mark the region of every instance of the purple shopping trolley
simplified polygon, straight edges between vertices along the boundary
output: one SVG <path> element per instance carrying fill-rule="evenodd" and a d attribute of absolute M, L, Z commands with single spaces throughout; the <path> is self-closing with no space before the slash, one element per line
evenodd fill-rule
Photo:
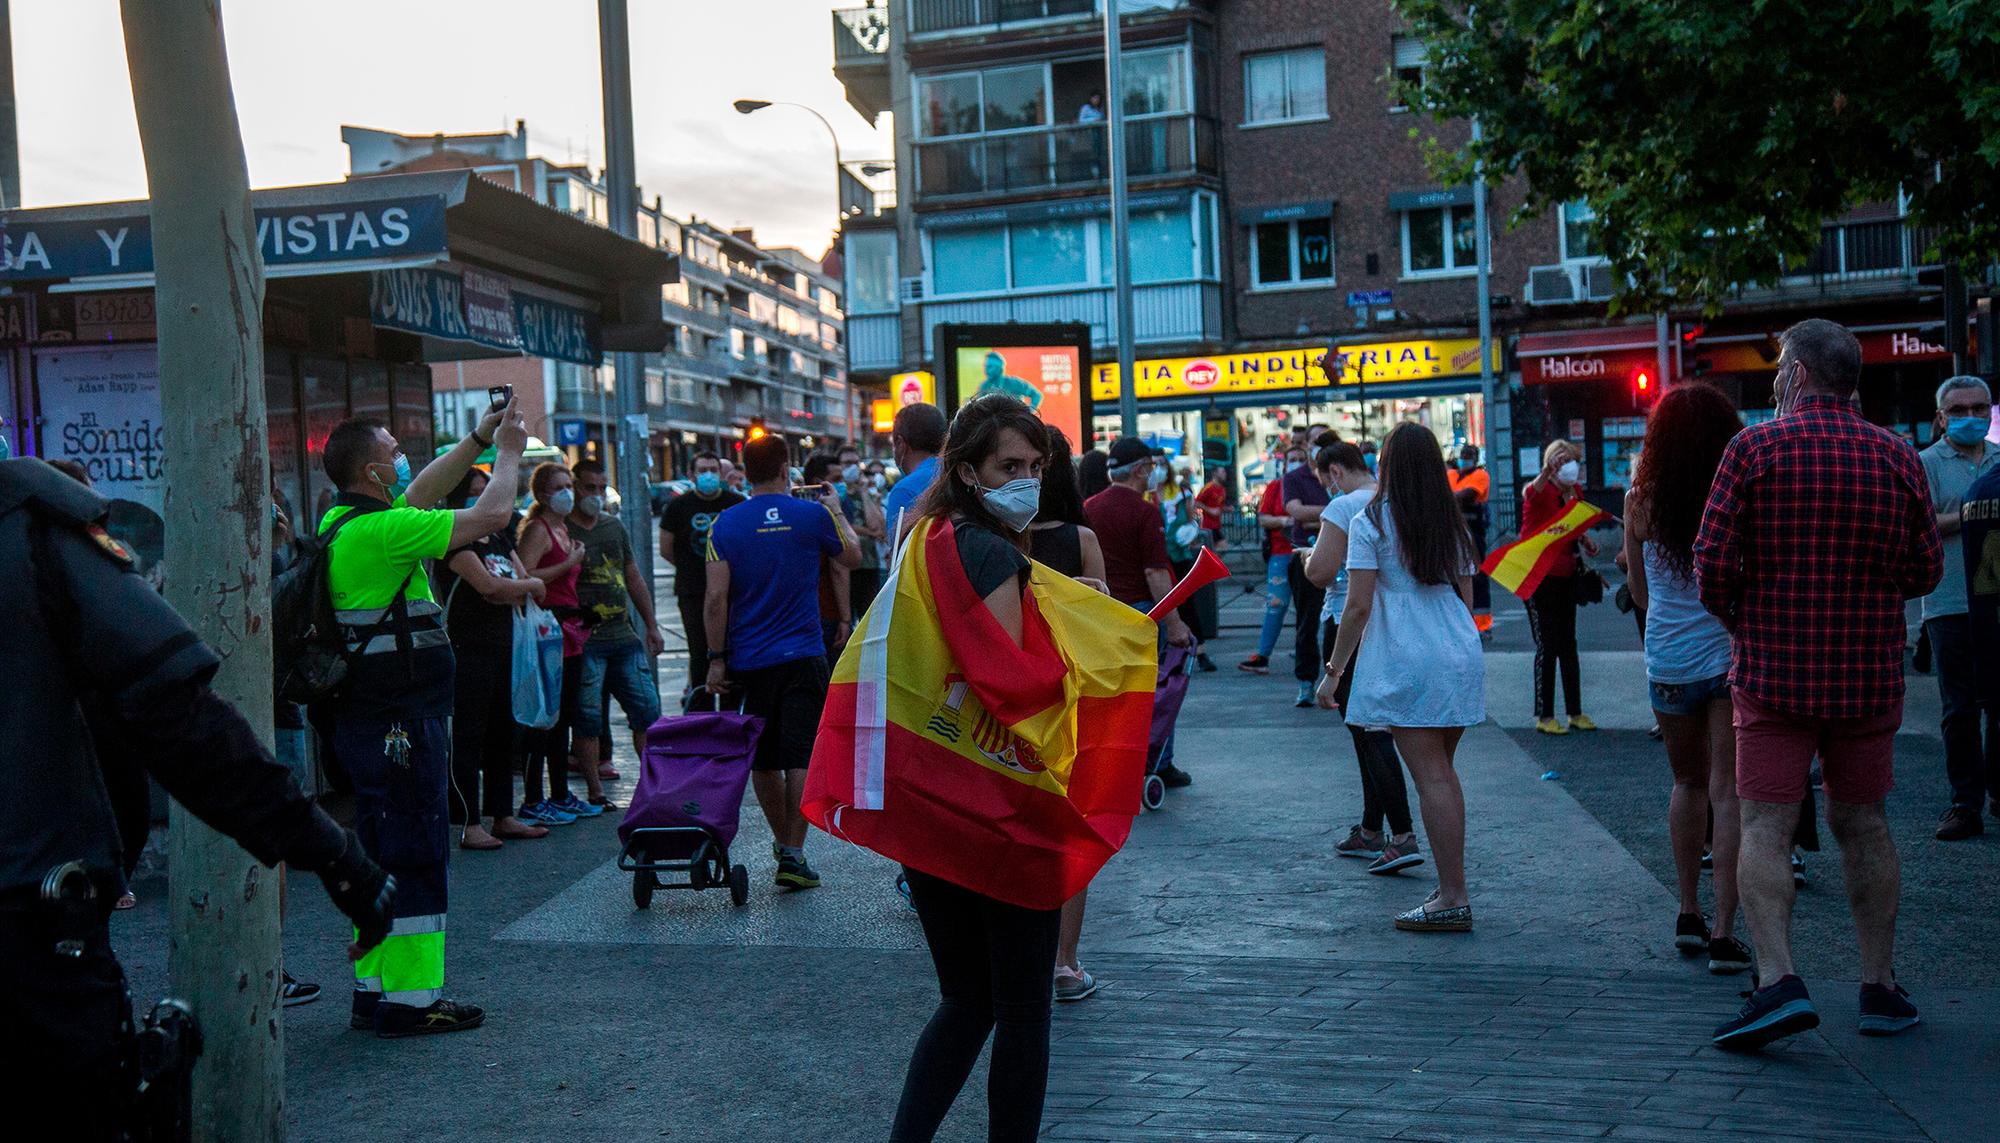
<path fill-rule="evenodd" d="M 1186 698 L 1193 655 L 1189 648 L 1167 645 L 1162 648 L 1159 659 L 1144 782 L 1142 786 L 1142 804 L 1149 810 L 1159 810 L 1164 803 L 1166 786 L 1157 771 L 1170 759 L 1166 757 L 1167 745 L 1171 740 L 1179 712 Z"/>
<path fill-rule="evenodd" d="M 649 908 L 654 890 L 664 888 L 704 889 L 727 886 L 733 903 L 741 907 L 749 897 L 747 868 L 729 863 L 728 847 L 736 836 L 751 760 L 765 720 L 739 711 L 709 710 L 664 717 L 648 728 L 640 778 L 619 831 L 623 846 L 617 868 L 633 873 L 633 901 L 639 909 Z M 691 707 L 707 692 L 702 687 L 691 696 Z M 662 880 L 663 873 L 685 875 L 685 880 Z"/>

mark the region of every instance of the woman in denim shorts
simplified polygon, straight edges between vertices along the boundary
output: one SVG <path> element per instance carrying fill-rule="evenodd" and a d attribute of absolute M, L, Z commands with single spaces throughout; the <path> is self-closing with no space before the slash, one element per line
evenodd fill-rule
<path fill-rule="evenodd" d="M 1735 774 L 1735 746 L 1729 678 L 1733 642 L 1721 622 L 1703 608 L 1692 573 L 1693 544 L 1722 453 L 1742 423 L 1725 394 L 1710 385 L 1697 383 L 1671 387 L 1652 412 L 1626 507 L 1625 550 L 1633 599 L 1646 614 L 1645 657 L 1652 705 L 1658 717 L 1673 774 L 1668 823 L 1680 897 L 1675 943 L 1685 956 L 1707 955 L 1711 973 L 1738 973 L 1751 967 L 1751 950 L 1732 933 L 1738 898 L 1736 872 L 1741 832 Z M 1704 835 L 1711 808 L 1713 812 L 1713 886 L 1717 906 L 1712 924 L 1701 915 L 1699 886 Z"/>

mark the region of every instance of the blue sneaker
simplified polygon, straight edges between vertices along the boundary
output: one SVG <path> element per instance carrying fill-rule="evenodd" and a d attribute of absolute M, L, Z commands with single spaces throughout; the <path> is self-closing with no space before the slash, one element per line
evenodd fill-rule
<path fill-rule="evenodd" d="M 563 812 L 547 799 L 532 803 L 524 803 L 516 815 L 519 819 L 534 824 L 545 826 L 554 826 L 570 824 L 576 821 L 575 815 Z"/>
<path fill-rule="evenodd" d="M 572 819 L 601 816 L 605 811 L 604 807 L 595 805 L 581 799 L 572 793 L 560 800 L 548 803 L 559 812 L 571 815 Z"/>
<path fill-rule="evenodd" d="M 1886 1036 L 1895 1034 L 1921 1023 L 1921 1017 L 1906 991 L 1900 986 L 1887 986 L 1864 983 L 1860 989 L 1860 1008 L 1859 1033 L 1868 1036 Z"/>
<path fill-rule="evenodd" d="M 1788 974 L 1770 985 L 1745 994 L 1748 999 L 1736 1018 L 1718 1027 L 1711 1041 L 1724 1050 L 1745 1051 L 1757 1050 L 1773 1042 L 1817 1027 L 1820 1019 L 1803 982 L 1798 976 Z"/>

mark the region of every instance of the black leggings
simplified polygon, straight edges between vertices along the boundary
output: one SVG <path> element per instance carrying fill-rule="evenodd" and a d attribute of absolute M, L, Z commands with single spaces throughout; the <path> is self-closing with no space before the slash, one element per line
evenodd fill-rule
<path fill-rule="evenodd" d="M 1535 669 L 1534 711 L 1536 719 L 1552 719 L 1554 710 L 1553 689 L 1557 667 L 1561 666 L 1565 711 L 1572 717 L 1581 713 L 1579 664 L 1576 634 L 1576 605 L 1570 576 L 1551 576 L 1546 577 L 1527 602 L 1526 610 L 1536 648 Z"/>
<path fill-rule="evenodd" d="M 1287 574 L 1296 610 L 1295 635 L 1295 678 L 1301 682 L 1315 682 L 1320 674 L 1324 654 L 1331 649 L 1318 646 L 1319 623 L 1317 619 L 1324 602 L 1325 589 L 1313 585 L 1304 572 L 1305 552 L 1295 552 L 1287 567 Z"/>
<path fill-rule="evenodd" d="M 478 824 L 481 815 L 499 819 L 513 814 L 513 771 L 519 735 L 512 708 L 512 664 L 508 652 L 469 648 L 459 654 L 456 662 L 449 820 L 454 825 Z"/>
<path fill-rule="evenodd" d="M 1352 738 L 1360 774 L 1364 798 L 1362 827 L 1370 832 L 1381 832 L 1386 816 L 1391 833 L 1398 836 L 1412 832 L 1413 828 L 1404 775 L 1391 733 L 1385 730 L 1367 730 L 1352 724 L 1345 724 Z M 1354 671 L 1351 659 L 1336 689 L 1336 696 L 1344 710 L 1350 694 Z M 1337 639 L 1338 617 L 1325 620 L 1320 641 L 1330 655 Z"/>
<path fill-rule="evenodd" d="M 578 655 L 564 657 L 559 718 L 549 729 L 526 731 L 529 742 L 523 798 L 530 804 L 544 800 L 543 770 L 546 769 L 547 799 L 559 802 L 569 798 L 568 765 L 573 718 L 582 672 L 582 657 Z"/>
<path fill-rule="evenodd" d="M 993 1039 L 988 1088 L 988 1143 L 1030 1143 L 1038 1136 L 1047 1085 L 1053 978 L 1060 910 L 1033 910 L 1007 904 L 907 867 L 905 872 L 938 975 L 942 1000 L 917 1041 L 891 1131 L 889 1143 L 929 1143 L 969 1075 L 990 1033 Z"/>

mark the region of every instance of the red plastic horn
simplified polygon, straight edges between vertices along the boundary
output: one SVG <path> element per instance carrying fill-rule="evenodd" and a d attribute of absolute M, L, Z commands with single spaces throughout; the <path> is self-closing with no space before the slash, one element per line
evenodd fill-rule
<path fill-rule="evenodd" d="M 1184 578 L 1160 601 L 1147 613 L 1148 617 L 1158 622 L 1191 596 L 1195 592 L 1205 586 L 1230 577 L 1231 573 L 1221 559 L 1210 549 L 1204 546 L 1201 550 L 1194 566 Z"/>

